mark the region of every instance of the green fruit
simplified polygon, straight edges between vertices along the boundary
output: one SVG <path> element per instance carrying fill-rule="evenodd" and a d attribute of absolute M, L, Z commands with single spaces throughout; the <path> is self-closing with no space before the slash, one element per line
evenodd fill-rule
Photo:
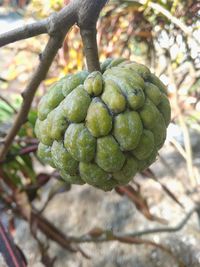
<path fill-rule="evenodd" d="M 102 62 L 100 66 L 102 74 L 103 73 L 104 73 L 106 69 L 107 69 L 109 65 L 113 60 L 112 58 L 108 58 L 103 62 Z"/>
<path fill-rule="evenodd" d="M 100 72 L 96 71 L 88 75 L 88 76 L 84 82 L 84 88 L 88 93 L 88 94 L 96 96 L 100 95 L 103 89 L 103 81 L 102 74 Z"/>
<path fill-rule="evenodd" d="M 116 83 L 111 80 L 106 80 L 105 82 L 104 91 L 102 95 L 102 99 L 107 106 L 108 106 L 109 110 L 114 113 L 119 113 L 125 110 L 126 106 L 126 99 L 122 93 L 119 87 Z"/>
<path fill-rule="evenodd" d="M 138 170 L 138 161 L 132 157 L 130 156 L 128 156 L 124 165 L 120 171 L 113 173 L 113 178 L 118 181 L 119 184 L 121 185 L 126 184 L 134 177 Z"/>
<path fill-rule="evenodd" d="M 104 190 L 104 191 L 108 191 L 112 189 L 113 187 L 117 185 L 117 183 L 116 181 L 112 179 L 111 175 L 106 172 L 102 169 L 96 164 L 92 163 L 85 163 L 81 162 L 79 166 L 80 174 L 83 180 L 89 184 L 95 186 Z"/>
<path fill-rule="evenodd" d="M 112 69 L 108 69 L 105 73 L 106 81 L 111 80 L 116 83 L 116 84 L 120 89 L 125 96 L 126 96 L 128 104 L 131 109 L 136 110 L 141 107 L 143 106 L 145 99 L 144 91 L 143 90 L 144 86 L 144 82 L 142 78 L 135 72 L 128 69 L 116 67 Z"/>
<path fill-rule="evenodd" d="M 147 82 L 145 84 L 145 89 L 144 87 L 145 92 L 148 97 L 156 106 L 161 102 L 162 96 L 163 95 L 157 86 L 151 83 Z"/>
<path fill-rule="evenodd" d="M 64 113 L 61 105 L 58 106 L 58 107 L 51 111 L 47 117 L 47 119 L 49 122 L 50 128 L 49 132 L 49 136 L 54 140 L 62 140 L 64 135 L 65 131 L 69 124 L 67 119 Z"/>
<path fill-rule="evenodd" d="M 113 136 L 109 135 L 108 136 L 100 138 L 98 138 L 97 143 L 96 159 L 96 163 L 104 170 L 108 172 L 113 172 L 117 171 L 121 169 L 124 163 L 125 159 L 125 157 L 121 150 L 118 144 L 115 140 Z"/>
<path fill-rule="evenodd" d="M 38 156 L 46 163 L 57 169 L 62 177 L 67 183 L 80 184 L 87 183 L 106 192 L 117 186 L 126 184 L 139 172 L 150 166 L 156 159 L 159 150 L 162 146 L 166 137 L 166 128 L 170 121 L 171 111 L 164 84 L 145 66 L 122 58 L 114 59 L 110 58 L 101 64 L 101 72 L 97 71 L 90 73 L 83 71 L 65 76 L 51 87 L 47 94 L 42 97 L 38 107 L 38 117 L 35 126 L 35 133 L 40 142 L 38 148 Z"/>
<path fill-rule="evenodd" d="M 41 143 L 39 143 L 37 153 L 38 157 L 44 162 L 48 164 L 54 168 L 56 167 L 53 161 L 51 153 L 51 147 L 49 146 L 47 146 Z"/>
<path fill-rule="evenodd" d="M 158 87 L 162 93 L 167 94 L 167 89 L 166 87 L 158 77 L 155 77 L 157 76 L 151 73 L 148 77 L 149 82 L 150 82 Z"/>
<path fill-rule="evenodd" d="M 51 125 L 48 119 L 46 119 L 42 121 L 41 121 L 38 119 L 37 119 L 35 127 L 35 130 L 36 136 L 44 145 L 51 146 L 53 142 L 53 140 L 50 135 Z"/>
<path fill-rule="evenodd" d="M 135 62 L 128 63 L 124 62 L 123 62 L 118 66 L 124 66 L 126 68 L 133 70 L 139 74 L 144 80 L 148 79 L 149 75 L 151 74 L 150 71 L 145 65 L 139 64 Z"/>
<path fill-rule="evenodd" d="M 108 111 L 108 110 L 105 104 L 102 103 L 99 98 L 94 98 L 88 110 L 87 116 L 86 119 L 86 125 L 89 130 L 94 137 L 98 137 L 107 135 L 111 130 L 112 128 L 112 118 Z"/>
<path fill-rule="evenodd" d="M 81 185 L 85 184 L 85 183 L 79 175 L 70 175 L 66 172 L 62 170 L 60 173 L 60 175 L 63 179 L 65 181 L 68 183 L 72 184 L 76 184 Z"/>
<path fill-rule="evenodd" d="M 108 64 L 106 68 L 109 69 L 114 67 L 120 64 L 125 61 L 127 60 L 123 58 L 118 58 L 116 59 L 112 59 L 109 64 Z"/>
<path fill-rule="evenodd" d="M 56 168 L 67 172 L 68 174 L 73 175 L 77 174 L 78 172 L 78 161 L 74 160 L 68 151 L 64 148 L 63 143 L 64 142 L 60 141 L 59 142 L 55 140 L 52 145 L 51 149 L 51 153 L 54 165 L 56 166 Z"/>
<path fill-rule="evenodd" d="M 65 147 L 74 159 L 78 161 L 89 162 L 95 157 L 96 141 L 96 140 L 90 133 L 83 123 L 77 124 L 71 123 L 73 124 L 70 124 L 65 133 L 64 141 L 64 145 Z"/>
<path fill-rule="evenodd" d="M 159 113 L 158 112 L 157 121 L 157 122 L 151 130 L 154 136 L 155 144 L 155 146 L 158 148 L 156 149 L 160 149 L 163 145 L 166 138 L 166 127 L 165 122 L 163 116 Z"/>
<path fill-rule="evenodd" d="M 167 97 L 168 96 L 162 95 L 161 101 L 159 105 L 158 104 L 158 108 L 161 113 L 162 114 L 165 121 L 166 126 L 168 126 L 170 122 L 171 116 L 171 112 L 170 103 Z"/>
<path fill-rule="evenodd" d="M 62 106 L 63 112 L 67 119 L 71 122 L 81 122 L 85 119 L 87 112 L 89 106 L 91 101 L 90 97 L 86 91 L 85 91 L 83 86 L 81 85 L 76 88 L 69 94 L 68 94 L 64 100 L 63 99 Z"/>
<path fill-rule="evenodd" d="M 153 150 L 155 145 L 154 140 L 154 136 L 152 132 L 148 130 L 144 130 L 140 139 L 139 143 L 136 148 L 132 151 L 131 151 L 134 156 L 139 160 L 143 160 L 149 157 Z"/>
<path fill-rule="evenodd" d="M 89 73 L 86 71 L 81 71 L 76 74 L 72 75 L 70 75 L 64 79 L 63 85 L 62 88 L 62 92 L 65 97 L 75 89 L 75 88 L 84 83 L 85 80 Z"/>
<path fill-rule="evenodd" d="M 144 160 L 142 160 L 138 161 L 138 170 L 141 171 L 145 170 L 147 168 L 155 161 L 158 154 L 158 152 L 156 148 L 154 148 L 154 149 L 151 153 L 149 157 Z"/>
<path fill-rule="evenodd" d="M 38 118 L 41 120 L 47 119 L 46 118 L 50 111 L 57 107 L 64 98 L 64 96 L 62 92 L 62 81 L 60 81 L 50 87 L 49 91 L 47 93 L 41 100 L 39 103 L 38 108 Z"/>
<path fill-rule="evenodd" d="M 120 114 L 115 117 L 114 126 L 113 132 L 114 136 L 120 145 L 120 148 L 124 151 L 129 151 L 135 149 L 138 144 L 140 140 L 142 134 L 143 128 L 142 123 L 140 117 L 138 113 L 134 111 L 127 111 L 125 112 Z"/>
<path fill-rule="evenodd" d="M 143 89 L 145 84 L 143 78 L 136 72 L 131 69 L 123 67 L 114 67 L 111 69 L 109 69 L 105 71 L 104 75 L 106 78 L 113 77 L 114 80 L 118 81 L 119 84 L 123 82 L 121 81 L 127 82 L 132 86 L 137 88 L 138 87 L 142 89 Z M 126 84 L 125 85 L 126 87 Z"/>
<path fill-rule="evenodd" d="M 143 124 L 146 129 L 150 129 L 150 130 L 154 128 L 154 127 L 157 123 L 157 119 L 159 115 L 160 114 L 158 110 L 151 100 L 148 97 L 145 102 L 143 107 L 140 109 L 139 113 Z"/>

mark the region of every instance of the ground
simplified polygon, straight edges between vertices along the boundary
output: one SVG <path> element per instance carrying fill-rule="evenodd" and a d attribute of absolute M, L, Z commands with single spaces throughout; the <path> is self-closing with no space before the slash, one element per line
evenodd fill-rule
<path fill-rule="evenodd" d="M 116 194 L 115 191 L 105 193 L 90 186 L 85 185 L 83 186 L 72 186 L 71 190 L 65 193 L 58 194 L 50 201 L 43 214 L 61 230 L 67 235 L 80 235 L 85 233 L 95 227 L 123 232 L 134 232 L 138 230 L 147 229 L 162 226 L 158 223 L 149 221 L 137 210 L 132 202 L 126 197 L 122 197 Z M 160 250 L 150 246 L 140 245 L 141 246 L 123 244 L 116 242 L 97 244 L 82 244 L 81 247 L 91 258 L 90 260 L 85 259 L 79 254 L 73 254 L 62 249 L 54 242 L 50 242 L 49 255 L 56 258 L 55 267 L 119 267 L 125 266 L 128 267 L 174 267 L 178 266 L 178 262 L 166 253 Z M 184 184 L 187 183 L 187 173 L 184 160 L 180 156 L 174 149 L 167 144 L 162 150 L 160 154 L 164 157 L 170 168 L 176 172 L 176 176 L 169 175 L 170 173 L 159 159 L 152 165 L 152 169 L 163 183 L 177 196 L 179 200 L 184 206 L 185 210 L 179 207 L 169 196 L 164 193 L 159 184 L 150 179 L 144 179 L 141 175 L 137 175 L 135 179 L 141 186 L 143 194 L 147 199 L 152 213 L 166 219 L 170 227 L 178 224 L 193 205 L 193 199 L 199 197 L 192 194 L 187 194 Z M 143 237 L 164 245 L 172 250 L 177 259 L 184 262 L 186 267 L 200 267 L 200 227 L 197 215 L 193 214 L 191 218 L 182 230 L 175 233 L 166 233 L 150 235 Z M 19 220 L 15 237 L 16 242 L 24 252 L 28 260 L 30 267 L 43 266 L 40 260 L 41 256 L 36 242 L 31 236 L 27 223 L 20 221 Z M 49 184 L 45 187 L 42 199 L 34 203 L 37 208 L 41 207 L 45 200 L 52 185 Z"/>

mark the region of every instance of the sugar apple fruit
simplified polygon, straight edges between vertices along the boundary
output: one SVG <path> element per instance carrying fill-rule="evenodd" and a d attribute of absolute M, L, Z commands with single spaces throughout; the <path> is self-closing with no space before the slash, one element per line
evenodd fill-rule
<path fill-rule="evenodd" d="M 42 97 L 38 107 L 38 117 L 35 128 L 36 136 L 40 141 L 38 149 L 38 156 L 46 163 L 59 170 L 60 176 L 66 181 L 73 184 L 82 184 L 87 183 L 104 191 L 108 191 L 119 185 L 127 184 L 138 171 L 142 171 L 155 161 L 158 151 L 162 146 L 166 137 L 166 128 L 170 121 L 170 105 L 166 93 L 166 88 L 162 82 L 153 74 L 149 70 L 146 66 L 119 58 L 121 59 L 107 59 L 101 66 L 101 72 L 96 71 L 91 73 L 85 71 L 81 71 L 76 74 L 66 76 L 53 85 L 52 85 L 47 94 Z"/>

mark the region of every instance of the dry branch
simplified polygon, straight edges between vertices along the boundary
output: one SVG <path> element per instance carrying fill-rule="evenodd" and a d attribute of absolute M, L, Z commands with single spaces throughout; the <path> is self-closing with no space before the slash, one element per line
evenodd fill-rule
<path fill-rule="evenodd" d="M 119 240 L 121 238 L 125 238 L 129 237 L 134 238 L 157 233 L 157 234 L 162 233 L 167 233 L 180 231 L 186 224 L 189 220 L 193 214 L 199 212 L 200 208 L 198 205 L 193 207 L 177 225 L 173 227 L 160 227 L 151 229 L 147 229 L 140 231 L 125 233 L 110 231 L 99 230 L 97 235 L 95 234 L 89 234 L 94 232 L 91 231 L 90 233 L 83 235 L 79 237 L 72 237 L 68 236 L 68 240 L 72 242 L 80 243 L 97 242 L 106 242 L 115 240 Z"/>

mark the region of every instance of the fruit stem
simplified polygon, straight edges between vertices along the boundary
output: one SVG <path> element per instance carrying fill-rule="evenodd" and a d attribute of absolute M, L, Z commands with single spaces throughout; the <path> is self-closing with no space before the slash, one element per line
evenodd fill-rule
<path fill-rule="evenodd" d="M 88 71 L 91 72 L 96 71 L 100 71 L 100 66 L 99 62 L 98 49 L 96 35 L 97 34 L 96 27 L 92 28 L 86 29 L 80 29 L 83 45 L 84 52 L 86 57 L 87 67 Z"/>

